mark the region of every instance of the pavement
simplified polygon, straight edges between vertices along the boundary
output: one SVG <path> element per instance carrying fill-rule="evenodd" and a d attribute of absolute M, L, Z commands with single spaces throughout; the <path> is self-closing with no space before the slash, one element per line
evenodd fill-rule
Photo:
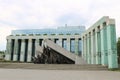
<path fill-rule="evenodd" d="M 77 70 L 79 71 L 75 70 L 41 70 L 25 69 L 4 69 L 0 68 L 0 80 L 120 80 L 120 72 L 116 71 L 90 71 L 84 70 L 86 71 L 79 70 L 81 71 Z"/>

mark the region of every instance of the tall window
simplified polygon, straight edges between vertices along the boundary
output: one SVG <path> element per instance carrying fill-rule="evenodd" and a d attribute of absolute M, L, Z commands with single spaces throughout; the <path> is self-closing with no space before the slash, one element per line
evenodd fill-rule
<path fill-rule="evenodd" d="M 80 55 L 81 57 L 82 49 L 82 42 L 79 38 L 78 45 L 78 55 Z"/>
<path fill-rule="evenodd" d="M 70 45 L 70 51 L 73 53 L 75 53 L 75 39 L 71 39 L 70 42 L 71 47 Z"/>
<path fill-rule="evenodd" d="M 67 49 L 67 40 L 65 39 L 63 39 L 62 43 L 62 47 L 66 49 Z"/>

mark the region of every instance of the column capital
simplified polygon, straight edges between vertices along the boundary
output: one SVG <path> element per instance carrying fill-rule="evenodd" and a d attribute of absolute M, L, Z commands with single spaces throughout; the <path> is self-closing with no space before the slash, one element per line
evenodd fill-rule
<path fill-rule="evenodd" d="M 81 40 L 84 40 L 86 38 L 83 36 L 82 35 Z"/>
<path fill-rule="evenodd" d="M 95 29 L 95 33 L 96 33 L 100 32 L 100 28 L 96 27 Z"/>
<path fill-rule="evenodd" d="M 13 39 L 16 41 L 14 42 L 18 41 L 18 39 Z"/>
<path fill-rule="evenodd" d="M 75 38 L 75 40 L 79 40 L 79 38 Z"/>
<path fill-rule="evenodd" d="M 60 38 L 59 39 L 59 44 L 62 48 L 62 40 L 64 39 Z"/>
<path fill-rule="evenodd" d="M 109 19 L 109 22 L 108 20 L 107 25 L 115 24 L 115 19 Z"/>
<path fill-rule="evenodd" d="M 35 42 L 38 43 L 39 43 L 39 39 L 35 39 Z"/>
<path fill-rule="evenodd" d="M 21 41 L 25 41 L 25 39 L 21 39 Z"/>
<path fill-rule="evenodd" d="M 100 24 L 100 30 L 103 29 L 103 24 Z"/>
<path fill-rule="evenodd" d="M 89 38 L 90 36 L 89 32 L 86 37 Z"/>
<path fill-rule="evenodd" d="M 31 42 L 32 40 L 33 39 L 29 38 L 28 41 Z"/>
<path fill-rule="evenodd" d="M 70 40 L 70 37 L 65 38 L 68 40 Z"/>
<path fill-rule="evenodd" d="M 101 24 L 100 25 L 100 30 L 107 26 L 109 22 L 105 22 Z"/>
<path fill-rule="evenodd" d="M 7 42 L 11 42 L 13 40 L 11 39 L 7 39 Z"/>
<path fill-rule="evenodd" d="M 91 32 L 91 36 L 93 36 L 93 29 Z"/>
<path fill-rule="evenodd" d="M 85 35 L 84 38 L 87 39 L 87 35 Z"/>

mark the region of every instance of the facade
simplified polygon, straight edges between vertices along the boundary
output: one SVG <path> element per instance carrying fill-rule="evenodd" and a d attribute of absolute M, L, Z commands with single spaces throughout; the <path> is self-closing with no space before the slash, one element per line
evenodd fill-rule
<path fill-rule="evenodd" d="M 98 21 L 92 26 L 82 34 L 83 50 L 83 55 L 82 53 L 83 58 L 88 62 L 86 63 L 93 64 L 98 64 L 107 65 L 109 69 L 110 68 L 118 68 L 117 53 L 116 37 L 115 21 L 115 20 L 110 18 L 107 16 L 106 16 L 102 18 Z"/>
<path fill-rule="evenodd" d="M 74 54 L 76 54 L 80 56 L 82 52 L 82 48 L 81 33 L 83 33 L 85 31 L 85 27 L 83 26 L 66 26 L 64 27 L 59 27 L 56 29 L 44 29 L 28 30 L 13 30 L 11 35 L 9 36 L 7 36 L 7 47 L 6 60 L 17 61 L 27 62 L 31 62 L 32 61 L 32 57 L 36 56 L 37 52 L 36 53 L 36 49 L 38 46 L 42 46 L 42 41 L 45 39 L 49 39 L 53 41 L 59 45 L 60 46 L 73 53 Z"/>
<path fill-rule="evenodd" d="M 6 60 L 17 61 L 26 62 L 30 62 L 32 61 L 32 57 L 36 56 L 37 53 L 36 50 L 37 47 L 42 45 L 43 40 L 48 39 L 54 42 L 55 43 L 68 51 L 73 52 L 70 54 L 75 54 L 76 58 L 79 56 L 77 55 L 82 56 L 82 58 L 89 64 L 100 64 L 106 66 L 108 66 L 108 68 L 118 68 L 117 54 L 116 37 L 115 20 L 108 17 L 109 16 L 105 16 L 99 20 L 87 30 L 85 32 L 85 27 L 83 26 L 70 26 L 60 27 L 56 29 L 49 29 L 31 30 L 16 30 L 11 32 L 13 33 L 9 36 L 7 36 L 7 50 L 5 58 Z M 55 51 L 55 46 L 50 45 L 54 48 Z M 63 54 L 66 55 L 64 52 L 63 50 L 63 52 Z M 74 56 L 74 61 L 76 60 Z M 80 59 L 77 59 L 78 61 L 78 63 Z M 60 51 L 58 49 L 59 53 L 60 53 Z M 62 51 L 63 49 L 60 48 Z M 51 45 L 49 43 L 47 44 Z M 67 55 L 69 55 L 68 53 Z"/>

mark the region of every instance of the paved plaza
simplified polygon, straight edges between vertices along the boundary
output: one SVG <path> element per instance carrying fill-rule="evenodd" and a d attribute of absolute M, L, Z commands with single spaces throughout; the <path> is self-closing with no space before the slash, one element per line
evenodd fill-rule
<path fill-rule="evenodd" d="M 0 72 L 0 80 L 120 80 L 120 72 L 112 71 L 85 71 L 79 70 L 81 71 L 73 70 L 38 70 L 22 69 L 2 69 L 1 67 Z"/>

